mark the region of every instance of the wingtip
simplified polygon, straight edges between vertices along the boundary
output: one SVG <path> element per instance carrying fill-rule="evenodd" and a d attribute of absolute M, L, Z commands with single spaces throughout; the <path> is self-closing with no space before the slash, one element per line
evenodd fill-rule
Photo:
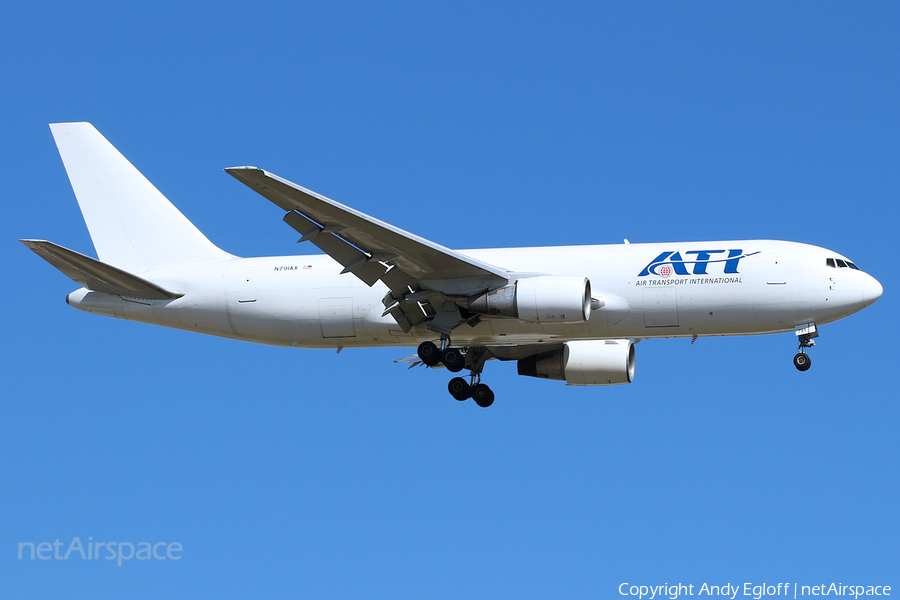
<path fill-rule="evenodd" d="M 95 128 L 91 123 L 84 121 L 76 121 L 72 122 L 64 122 L 50 123 L 49 126 L 51 130 L 62 128 L 75 126 Z"/>

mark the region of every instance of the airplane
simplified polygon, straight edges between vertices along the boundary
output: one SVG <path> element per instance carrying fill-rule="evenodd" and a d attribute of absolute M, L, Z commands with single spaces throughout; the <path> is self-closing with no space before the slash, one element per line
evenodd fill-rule
<path fill-rule="evenodd" d="M 98 260 L 45 240 L 19 240 L 81 286 L 66 297 L 67 304 L 86 312 L 258 343 L 299 348 L 417 347 L 417 354 L 402 361 L 469 375 L 453 377 L 447 387 L 452 397 L 489 407 L 495 394 L 480 378 L 487 360 L 516 361 L 519 375 L 564 381 L 571 386 L 600 386 L 632 383 L 635 372 L 635 344 L 644 339 L 750 335 L 795 331 L 799 346 L 792 362 L 802 372 L 812 365 L 806 350 L 815 345 L 820 326 L 848 316 L 874 303 L 882 294 L 882 285 L 842 254 L 809 244 L 770 240 L 656 243 L 454 250 L 399 229 L 261 169 L 245 165 L 224 170 L 284 211 L 283 221 L 325 254 L 241 259 L 215 246 L 89 123 L 50 124 L 51 130 L 97 253 Z"/>

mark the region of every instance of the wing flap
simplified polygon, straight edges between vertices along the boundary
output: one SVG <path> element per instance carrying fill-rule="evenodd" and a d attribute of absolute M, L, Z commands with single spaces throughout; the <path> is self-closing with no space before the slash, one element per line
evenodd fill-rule
<path fill-rule="evenodd" d="M 22 243 L 81 286 L 93 291 L 144 299 L 173 299 L 181 297 L 182 293 L 167 290 L 151 282 L 105 263 L 45 240 L 20 240 Z"/>

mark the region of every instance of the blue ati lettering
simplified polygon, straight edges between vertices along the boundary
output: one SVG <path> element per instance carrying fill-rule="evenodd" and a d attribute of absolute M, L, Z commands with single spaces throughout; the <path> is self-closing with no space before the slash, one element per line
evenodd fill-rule
<path fill-rule="evenodd" d="M 724 263 L 724 274 L 738 274 L 739 261 L 742 259 L 759 253 L 760 252 L 745 253 L 740 249 L 721 250 L 703 250 L 687 251 L 683 253 L 676 251 L 667 251 L 660 254 L 641 271 L 638 277 L 653 275 L 667 277 L 673 274 L 678 275 L 706 275 L 708 266 L 713 263 Z M 691 271 L 687 270 L 689 265 L 693 266 Z"/>

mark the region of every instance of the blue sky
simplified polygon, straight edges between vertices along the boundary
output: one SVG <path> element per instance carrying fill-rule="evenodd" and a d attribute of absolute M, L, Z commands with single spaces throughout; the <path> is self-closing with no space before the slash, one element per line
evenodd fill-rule
<path fill-rule="evenodd" d="M 375 598 L 616 598 L 619 584 L 786 582 L 900 586 L 900 492 L 893 279 L 900 155 L 900 8 L 894 3 L 350 3 L 163 3 L 36 3 L 7 5 L 0 28 L 0 155 L 6 172 L 0 242 L 7 292 L 0 297 L 5 390 L 0 423 L 0 582 L 10 598 Z M 490 364 L 485 376 L 499 397 L 488 411 L 450 399 L 443 374 L 391 364 L 411 352 L 394 350 L 314 351 L 263 347 L 79 313 L 63 302 L 75 285 L 15 240 L 35 236 L 93 255 L 93 248 L 47 126 L 48 122 L 89 120 L 219 246 L 241 256 L 292 254 L 299 250 L 279 210 L 223 173 L 223 167 L 252 163 L 431 240 L 455 248 L 754 238 L 785 239 L 820 245 L 847 255 L 884 284 L 884 298 L 857 315 L 823 328 L 807 374 L 792 368 L 793 334 L 744 338 L 643 341 L 638 347 L 636 382 L 628 386 L 582 389 L 516 376 L 514 364 Z M 73 539 L 181 543 L 180 561 L 18 561 L 17 543 Z"/>

